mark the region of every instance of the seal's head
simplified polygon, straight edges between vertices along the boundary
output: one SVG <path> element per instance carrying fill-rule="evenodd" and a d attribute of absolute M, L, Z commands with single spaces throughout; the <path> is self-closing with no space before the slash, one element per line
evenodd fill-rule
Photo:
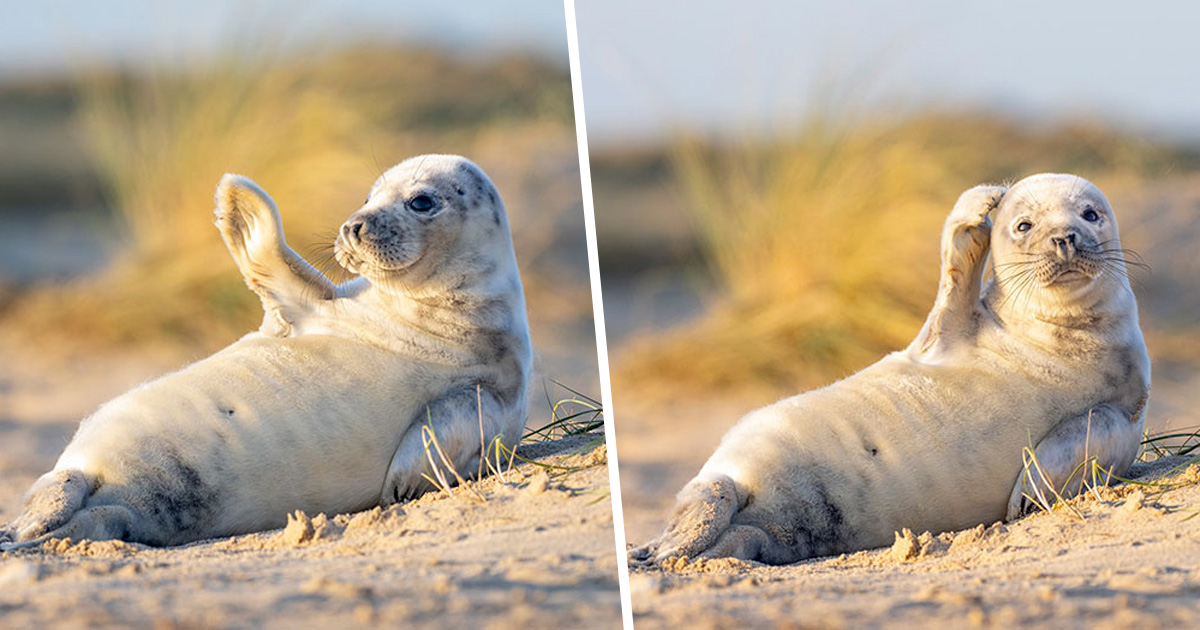
<path fill-rule="evenodd" d="M 335 257 L 343 267 L 376 283 L 396 282 L 408 287 L 437 280 L 457 286 L 496 269 L 513 258 L 511 241 L 503 201 L 491 181 L 481 169 L 464 157 L 447 155 L 425 155 L 408 159 L 385 172 L 374 184 L 363 207 L 351 215 L 342 226 L 335 242 Z"/>
<path fill-rule="evenodd" d="M 1081 177 L 1063 174 L 1040 174 L 1023 179 L 1008 190 L 995 211 L 991 237 L 991 246 L 996 282 L 1009 301 L 1033 302 L 1042 308 L 1056 303 L 1100 300 L 1113 291 L 1128 287 L 1116 220 L 1109 202 L 1096 186 Z"/>

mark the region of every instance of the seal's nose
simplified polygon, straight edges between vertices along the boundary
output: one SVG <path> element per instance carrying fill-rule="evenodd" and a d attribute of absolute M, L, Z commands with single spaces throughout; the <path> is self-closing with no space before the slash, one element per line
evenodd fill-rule
<path fill-rule="evenodd" d="M 361 232 L 365 221 L 361 219 L 348 220 L 342 227 L 341 231 L 343 239 L 356 244 L 360 243 L 361 239 Z"/>
<path fill-rule="evenodd" d="M 1069 232 L 1064 236 L 1051 238 L 1057 254 L 1062 260 L 1070 262 L 1076 254 L 1076 234 L 1073 232 Z"/>

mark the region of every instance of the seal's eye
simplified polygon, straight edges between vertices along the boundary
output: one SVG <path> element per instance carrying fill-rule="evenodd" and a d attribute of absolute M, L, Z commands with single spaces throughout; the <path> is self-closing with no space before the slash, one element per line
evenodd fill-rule
<path fill-rule="evenodd" d="M 408 201 L 407 205 L 411 210 L 422 213 L 430 211 L 435 205 L 434 200 L 428 195 L 421 194 L 414 197 Z"/>
<path fill-rule="evenodd" d="M 1086 208 L 1082 214 L 1082 216 L 1086 221 L 1091 222 L 1095 222 L 1099 220 L 1099 214 L 1090 206 Z"/>
<path fill-rule="evenodd" d="M 1015 227 L 1015 231 L 1023 233 L 1029 231 L 1032 227 L 1032 223 L 1027 220 L 1021 220 Z"/>

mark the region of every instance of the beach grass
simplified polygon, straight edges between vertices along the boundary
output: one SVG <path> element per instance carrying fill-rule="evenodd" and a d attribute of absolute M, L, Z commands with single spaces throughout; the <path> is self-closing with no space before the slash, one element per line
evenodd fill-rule
<path fill-rule="evenodd" d="M 475 482 L 487 476 L 495 477 L 501 485 L 509 483 L 507 476 L 518 461 L 543 471 L 553 478 L 562 479 L 574 473 L 607 463 L 607 454 L 605 450 L 604 415 L 602 404 L 594 398 L 564 384 L 552 381 L 544 384 L 544 390 L 551 413 L 549 421 L 536 428 L 527 430 L 520 440 L 521 444 L 531 445 L 578 437 L 590 438 L 571 448 L 571 453 L 581 455 L 592 453 L 585 462 L 577 465 L 552 464 L 527 457 L 518 452 L 521 448 L 509 448 L 503 443 L 502 436 L 496 436 L 487 441 L 480 402 L 478 421 L 480 439 L 479 458 L 476 470 L 459 471 L 439 439 L 430 418 L 420 427 L 427 466 L 422 476 L 436 491 L 448 496 L 453 494 L 456 488 L 462 488 L 474 502 L 484 503 L 488 499 Z M 552 393 L 568 392 L 569 396 L 551 401 Z M 608 496 L 608 491 L 600 491 L 601 495 Z"/>

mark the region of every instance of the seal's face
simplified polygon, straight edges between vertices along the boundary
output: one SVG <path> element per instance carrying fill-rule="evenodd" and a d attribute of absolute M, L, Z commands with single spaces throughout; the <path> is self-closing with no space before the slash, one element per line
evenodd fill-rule
<path fill-rule="evenodd" d="M 458 156 L 428 155 L 409 159 L 387 171 L 375 182 L 363 207 L 350 216 L 342 226 L 335 242 L 335 258 L 344 268 L 374 281 L 401 280 L 412 282 L 449 274 L 464 276 L 481 271 L 493 251 L 509 242 L 503 202 L 490 180 L 476 165 Z"/>
<path fill-rule="evenodd" d="M 1098 289 L 1107 284 L 1104 280 L 1120 274 L 1123 268 L 1117 225 L 1110 204 L 1100 191 L 1088 181 L 1073 175 L 1043 174 L 1021 180 L 1004 195 L 993 222 L 991 244 L 997 281 L 1005 285 L 1010 293 L 1020 293 L 1037 288 L 1055 292 Z"/>

